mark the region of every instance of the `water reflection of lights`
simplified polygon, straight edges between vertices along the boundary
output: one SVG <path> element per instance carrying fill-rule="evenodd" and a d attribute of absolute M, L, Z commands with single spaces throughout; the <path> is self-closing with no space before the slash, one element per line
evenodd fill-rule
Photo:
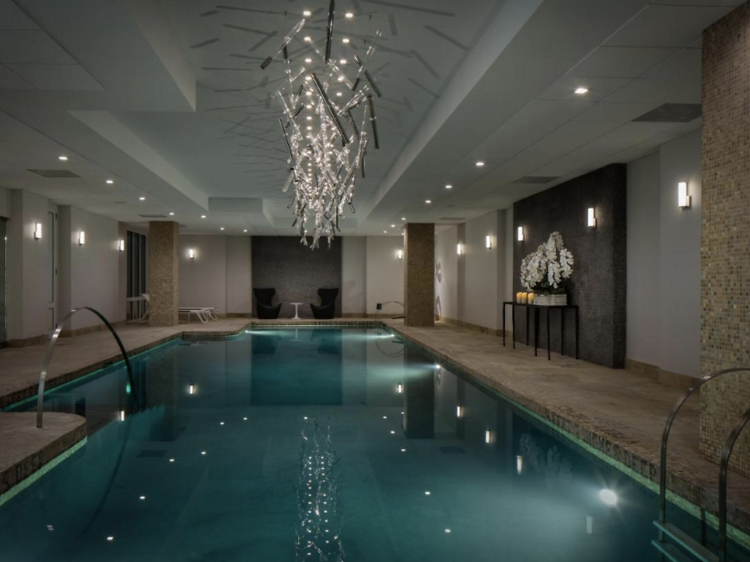
<path fill-rule="evenodd" d="M 618 502 L 618 498 L 617 494 L 613 491 L 605 488 L 599 492 L 599 497 L 602 502 L 606 505 L 610 507 L 615 507 Z"/>
<path fill-rule="evenodd" d="M 118 417 L 121 422 L 125 421 L 126 417 L 126 413 L 124 410 L 120 410 L 119 413 Z"/>
<path fill-rule="evenodd" d="M 190 395 L 194 395 L 196 392 L 196 387 L 194 384 L 190 384 L 188 387 L 188 392 Z"/>
<path fill-rule="evenodd" d="M 492 431 L 488 429 L 485 433 L 485 441 L 488 445 L 489 444 L 492 442 Z"/>
<path fill-rule="evenodd" d="M 402 384 L 398 384 L 397 387 L 397 393 L 401 394 L 403 391 L 403 386 Z"/>
<path fill-rule="evenodd" d="M 463 417 L 463 407 L 459 405 L 456 410 L 456 415 L 459 419 Z"/>
<path fill-rule="evenodd" d="M 516 456 L 516 466 L 517 472 L 520 476 L 521 475 L 523 471 L 523 458 L 521 455 L 517 455 L 519 456 Z"/>

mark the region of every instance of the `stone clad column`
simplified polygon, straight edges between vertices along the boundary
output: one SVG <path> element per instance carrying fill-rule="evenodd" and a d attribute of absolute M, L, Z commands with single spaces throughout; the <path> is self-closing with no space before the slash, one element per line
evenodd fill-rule
<path fill-rule="evenodd" d="M 163 222 L 151 222 L 149 226 L 148 249 L 148 292 L 150 296 L 149 313 L 150 326 L 159 327 L 174 326 L 178 324 L 179 288 L 178 252 L 179 246 L 178 234 L 179 226 L 177 222 L 165 221 Z"/>
<path fill-rule="evenodd" d="M 435 250 L 434 224 L 430 223 L 406 224 L 405 235 L 404 255 L 405 267 L 405 326 L 430 327 L 434 326 L 435 306 L 435 282 L 434 278 Z"/>
<path fill-rule="evenodd" d="M 750 105 L 750 4 L 744 4 L 704 31 L 703 38 L 702 95 L 703 112 L 701 285 L 702 299 L 701 369 L 703 376 L 724 368 L 750 366 L 750 220 L 750 135 L 750 120 L 747 109 Z M 726 439 L 741 415 L 750 405 L 750 372 L 728 375 L 701 388 L 700 449 L 711 461 L 718 462 Z M 732 467 L 750 477 L 750 431 L 745 431 L 732 456 Z"/>

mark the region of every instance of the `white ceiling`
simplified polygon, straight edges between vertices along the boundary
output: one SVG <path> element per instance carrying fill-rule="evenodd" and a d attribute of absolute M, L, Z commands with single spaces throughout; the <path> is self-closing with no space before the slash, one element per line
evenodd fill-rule
<path fill-rule="evenodd" d="M 402 216 L 410 221 L 447 223 L 472 218 L 606 164 L 635 160 L 669 139 L 700 126 L 700 120 L 681 124 L 632 121 L 664 103 L 700 103 L 701 31 L 743 1 L 680 0 L 670 1 L 624 0 L 338 0 L 334 57 L 352 60 L 376 29 L 384 32 L 371 69 L 385 97 L 376 100 L 382 149 L 368 153 L 368 177 L 357 185 L 356 214 L 346 220 L 346 234 L 398 234 Z M 307 8 L 315 12 L 305 33 L 323 44 L 325 0 L 224 0 L 227 4 L 197 0 L 0 0 L 0 186 L 36 191 L 61 204 L 72 204 L 134 225 L 146 222 L 142 215 L 174 215 L 187 232 L 274 234 L 291 234 L 291 219 L 281 190 L 286 174 L 284 145 L 277 131 L 278 110 L 272 97 L 283 69 L 274 62 L 265 72 L 258 67 Z M 81 178 L 45 179 L 26 170 L 67 168 Z M 517 182 L 528 175 L 559 178 L 546 184 Z M 306 57 L 306 44 L 296 39 L 290 53 L 299 59 Z M 590 89 L 585 96 L 572 93 L 580 85 Z M 56 160 L 59 153 L 70 156 L 67 164 Z M 354 11 L 355 19 L 342 18 L 344 11 Z"/>

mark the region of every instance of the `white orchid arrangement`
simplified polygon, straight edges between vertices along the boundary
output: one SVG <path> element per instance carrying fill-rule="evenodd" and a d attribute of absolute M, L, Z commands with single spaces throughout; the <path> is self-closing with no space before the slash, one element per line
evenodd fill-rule
<path fill-rule="evenodd" d="M 537 250 L 523 259 L 521 266 L 521 283 L 527 290 L 542 293 L 553 293 L 559 291 L 562 283 L 572 275 L 574 259 L 570 251 L 564 247 L 562 235 L 558 232 L 553 232 L 546 243 L 539 246 Z"/>

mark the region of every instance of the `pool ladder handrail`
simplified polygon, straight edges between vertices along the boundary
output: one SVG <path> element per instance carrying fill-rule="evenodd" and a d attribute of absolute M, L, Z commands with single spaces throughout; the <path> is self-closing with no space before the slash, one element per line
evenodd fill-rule
<path fill-rule="evenodd" d="M 726 442 L 720 467 L 719 498 L 719 543 L 720 551 L 718 557 L 702 545 L 693 540 L 686 534 L 666 522 L 667 468 L 667 456 L 669 435 L 674 421 L 681 408 L 694 392 L 710 381 L 722 375 L 739 372 L 750 371 L 750 367 L 737 367 L 720 370 L 710 374 L 700 379 L 681 396 L 671 410 L 664 427 L 662 438 L 660 456 L 659 503 L 659 519 L 655 523 L 659 531 L 659 542 L 653 541 L 656 548 L 663 554 L 676 561 L 681 560 L 671 556 L 662 548 L 664 544 L 664 535 L 668 534 L 696 557 L 705 562 L 726 562 L 726 536 L 727 532 L 726 495 L 726 482 L 729 459 L 734 445 L 741 432 L 750 420 L 750 408 L 734 428 Z"/>
<path fill-rule="evenodd" d="M 43 410 L 45 385 L 50 363 L 55 346 L 66 321 L 75 314 L 82 310 L 88 310 L 97 316 L 106 326 L 115 339 L 125 363 L 131 388 L 134 388 L 132 371 L 128 355 L 117 332 L 105 316 L 95 309 L 87 306 L 83 306 L 70 310 L 58 324 L 50 339 L 43 362 L 38 386 L 37 409 L 37 428 L 43 429 Z"/>

